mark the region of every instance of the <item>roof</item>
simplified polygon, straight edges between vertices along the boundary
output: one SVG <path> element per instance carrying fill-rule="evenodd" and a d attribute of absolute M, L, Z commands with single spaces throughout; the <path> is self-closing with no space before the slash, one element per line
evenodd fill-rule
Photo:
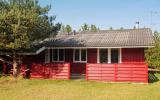
<path fill-rule="evenodd" d="M 103 30 L 96 32 L 81 32 L 73 34 L 61 33 L 59 33 L 56 37 L 52 38 L 49 38 L 43 41 L 41 45 L 45 46 L 46 47 L 151 47 L 154 45 L 154 41 L 153 37 L 152 32 L 149 28 L 144 28 L 140 29 L 132 29 L 114 30 Z"/>
<path fill-rule="evenodd" d="M 145 28 L 141 29 L 132 29 L 114 30 L 101 30 L 97 32 L 78 32 L 73 34 L 63 33 L 59 33 L 56 37 L 48 38 L 42 41 L 33 43 L 33 45 L 30 49 L 26 50 L 19 51 L 18 55 L 36 55 L 45 50 L 46 48 L 51 47 L 56 47 L 61 48 L 59 47 L 66 48 L 73 48 L 77 47 L 96 48 L 130 48 L 139 47 L 143 48 L 150 47 L 154 47 L 154 39 L 152 33 L 152 31 L 148 28 Z M 0 55 L 2 55 L 13 54 L 9 51 L 3 50 L 0 50 Z"/>

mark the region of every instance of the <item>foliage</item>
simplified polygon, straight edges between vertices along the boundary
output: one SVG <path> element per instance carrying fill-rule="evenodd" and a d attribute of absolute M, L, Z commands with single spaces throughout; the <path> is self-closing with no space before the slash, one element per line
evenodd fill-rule
<path fill-rule="evenodd" d="M 65 32 L 65 25 L 62 24 L 60 30 L 61 32 Z"/>
<path fill-rule="evenodd" d="M 160 32 L 159 34 L 156 30 L 154 33 L 154 38 L 155 42 L 154 45 L 155 47 L 154 48 L 150 48 L 145 50 L 145 57 L 146 61 L 149 65 L 150 67 L 160 69 Z"/>
<path fill-rule="evenodd" d="M 85 23 L 86 24 L 83 24 L 79 30 L 80 31 L 84 31 L 82 32 L 89 31 L 95 32 L 99 30 L 99 28 L 95 25 L 93 24 L 89 25 Z"/>
<path fill-rule="evenodd" d="M 70 25 L 66 25 L 65 27 L 65 25 L 61 25 L 61 27 L 60 31 L 63 32 L 67 32 L 68 33 L 72 32 L 72 27 Z"/>
<path fill-rule="evenodd" d="M 15 50 L 23 48 L 29 48 L 32 41 L 43 39 L 49 36 L 50 36 L 50 34 L 56 33 L 59 29 L 59 24 L 54 25 L 53 22 L 55 20 L 55 16 L 48 17 L 47 14 L 51 7 L 50 6 L 42 7 L 38 4 L 38 0 L 4 0 L 0 1 L 0 14 L 0 41 L 1 39 L 0 47 L 6 49 L 10 49 Z"/>
<path fill-rule="evenodd" d="M 109 30 L 113 30 L 113 27 L 110 27 Z"/>
<path fill-rule="evenodd" d="M 65 29 L 66 33 L 67 31 L 68 33 L 72 31 L 72 29 L 70 25 L 66 25 Z"/>
<path fill-rule="evenodd" d="M 41 7 L 38 2 L 38 0 L 1 0 L 0 3 L 0 40 L 1 40 L 0 44 L 0 48 L 4 50 L 8 50 L 12 52 L 12 55 L 9 55 L 12 57 L 13 61 L 13 72 L 14 76 L 17 76 L 17 53 L 20 49 L 21 50 L 27 49 L 31 47 L 31 43 L 38 40 L 41 40 L 52 35 L 56 34 L 57 32 L 60 28 L 61 24 L 58 23 L 54 25 L 53 21 L 55 20 L 55 16 L 50 16 L 50 18 L 47 14 L 49 11 L 51 7 L 52 6 Z"/>
<path fill-rule="evenodd" d="M 85 24 L 81 26 L 81 30 L 85 32 L 85 31 L 89 31 L 89 29 L 90 29 L 88 24 Z"/>
<path fill-rule="evenodd" d="M 123 26 L 122 28 L 121 26 L 120 30 L 124 30 Z"/>
<path fill-rule="evenodd" d="M 93 25 L 93 23 L 90 28 L 90 32 L 91 31 L 95 32 L 99 30 L 96 26 L 97 25 Z"/>

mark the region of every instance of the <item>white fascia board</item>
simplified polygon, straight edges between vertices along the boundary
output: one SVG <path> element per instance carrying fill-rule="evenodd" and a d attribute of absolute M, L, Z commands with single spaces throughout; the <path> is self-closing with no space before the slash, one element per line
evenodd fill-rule
<path fill-rule="evenodd" d="M 46 47 L 43 47 L 39 49 L 34 53 L 17 53 L 20 55 L 36 55 L 40 53 L 46 49 Z"/>
<path fill-rule="evenodd" d="M 43 47 L 41 48 L 35 52 L 37 53 L 35 54 L 38 54 L 45 50 L 46 48 L 47 47 Z"/>
<path fill-rule="evenodd" d="M 79 49 L 86 48 L 90 49 L 95 48 L 151 48 L 156 46 L 125 46 L 117 47 L 119 46 L 115 47 L 47 47 L 49 48 L 53 48 L 57 49 L 55 48 L 60 49 L 60 48 L 63 49 Z"/>

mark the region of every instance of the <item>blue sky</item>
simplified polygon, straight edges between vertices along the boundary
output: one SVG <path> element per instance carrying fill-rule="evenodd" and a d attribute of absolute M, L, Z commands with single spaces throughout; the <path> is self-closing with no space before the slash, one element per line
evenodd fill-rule
<path fill-rule="evenodd" d="M 52 8 L 48 15 L 56 15 L 56 22 L 61 22 L 66 25 L 67 24 L 72 25 L 73 29 L 78 30 L 82 24 L 86 23 L 89 24 L 93 24 L 97 25 L 100 29 L 107 29 L 111 26 L 115 29 L 122 27 L 127 28 L 133 28 L 133 25 L 134 27 L 136 21 L 140 21 L 140 26 L 141 28 L 145 27 L 143 26 L 152 28 L 154 30 L 159 30 L 160 32 L 160 0 L 40 0 L 40 4 L 43 6 L 50 4 L 52 5 Z M 152 14 L 150 13 L 153 12 Z"/>

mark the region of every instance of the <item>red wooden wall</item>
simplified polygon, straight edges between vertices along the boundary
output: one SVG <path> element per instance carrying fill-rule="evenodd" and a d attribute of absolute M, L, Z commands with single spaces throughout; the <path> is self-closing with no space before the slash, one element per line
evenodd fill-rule
<path fill-rule="evenodd" d="M 140 82 L 147 83 L 148 81 L 148 66 L 145 64 L 141 64 L 143 63 L 137 64 L 137 63 L 135 64 L 87 64 L 86 67 L 86 80 L 90 80 L 103 81 L 120 82 Z"/>
<path fill-rule="evenodd" d="M 52 63 L 50 64 L 32 64 L 30 76 L 31 79 L 35 78 L 38 79 L 36 78 L 45 79 L 70 79 L 70 64 L 68 63 Z"/>
<path fill-rule="evenodd" d="M 139 62 L 137 63 L 144 62 L 144 48 L 123 48 L 122 51 L 122 63 L 136 63 Z"/>
<path fill-rule="evenodd" d="M 76 62 L 77 63 L 73 62 L 73 49 L 66 49 L 65 52 L 65 62 L 69 62 L 71 66 L 71 73 L 78 73 L 85 74 L 86 72 L 86 63 Z M 87 49 L 87 62 L 92 63 L 97 63 L 97 49 Z"/>
<path fill-rule="evenodd" d="M 142 48 L 122 48 L 122 63 L 144 63 L 144 49 Z M 70 64 L 71 69 L 70 72 L 73 73 L 81 73 L 85 74 L 86 72 L 86 63 L 77 63 L 73 62 L 73 49 L 65 49 L 65 62 L 71 63 Z M 44 51 L 37 55 L 27 56 L 26 56 L 24 60 L 23 60 L 25 64 L 38 63 L 44 63 Z M 97 49 L 95 48 L 91 49 L 87 49 L 87 63 L 97 63 Z M 52 58 L 51 59 L 52 61 Z"/>

